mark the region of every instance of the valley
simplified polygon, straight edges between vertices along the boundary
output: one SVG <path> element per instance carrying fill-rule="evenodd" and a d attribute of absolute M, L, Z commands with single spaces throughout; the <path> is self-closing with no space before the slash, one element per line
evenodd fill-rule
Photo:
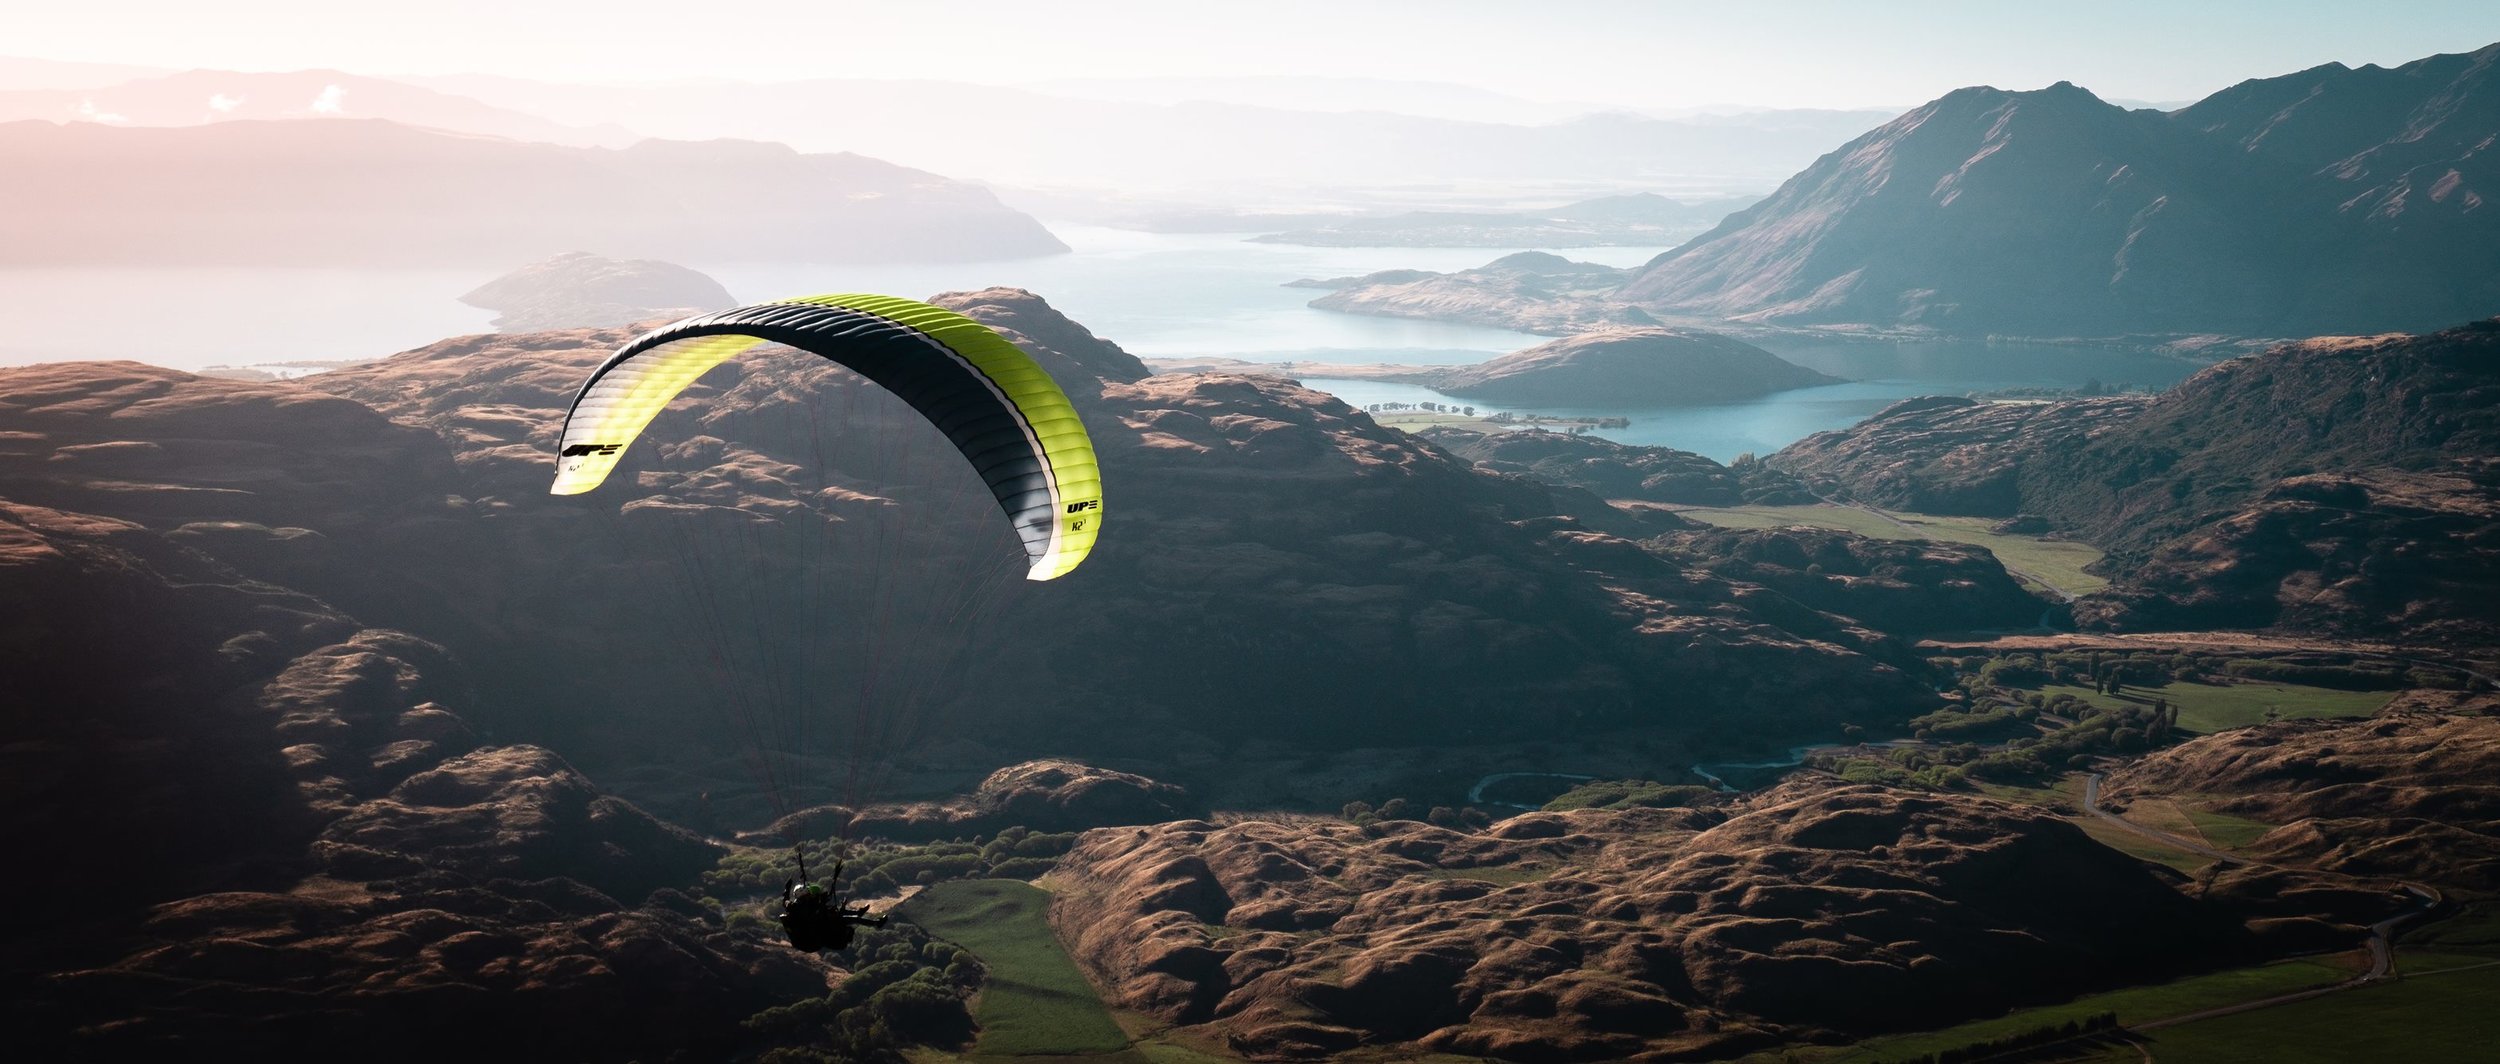
<path fill-rule="evenodd" d="M 2500 1037 L 2500 395 L 2499 10 L 2447 0 L 2384 12 L 2114 1 L 2089 10 L 1571 5 L 790 5 L 737 0 L 698 12 L 150 10 L 140 17 L 36 0 L 0 58 L 0 803 L 17 904 L 0 908 L 0 1013 L 22 1058 L 661 1063 L 2164 1064 L 2481 1060 Z"/>

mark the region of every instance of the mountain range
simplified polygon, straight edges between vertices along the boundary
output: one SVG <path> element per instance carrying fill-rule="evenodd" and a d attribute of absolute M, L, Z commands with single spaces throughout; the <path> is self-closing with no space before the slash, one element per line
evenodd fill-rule
<path fill-rule="evenodd" d="M 320 70 L 262 73 L 211 70 L 169 71 L 0 59 L 0 120 L 94 121 L 120 125 L 177 126 L 242 118 L 319 117 L 381 118 L 435 129 L 582 146 L 622 147 L 645 135 L 694 140 L 729 137 L 782 142 L 807 152 L 854 152 L 958 176 L 1036 185 L 1114 188 L 1132 194 L 1160 189 L 1318 188 L 1399 184 L 1432 188 L 1453 180 L 1530 181 L 1558 187 L 1655 187 L 1664 173 L 1681 194 L 1716 195 L 1764 188 L 1835 142 L 1878 124 L 1893 112 L 1872 110 L 1753 110 L 1727 114 L 1652 116 L 1588 106 L 1540 103 L 1455 86 L 1362 79 L 1085 79 L 1020 88 L 931 80 L 824 79 L 771 83 L 709 81 L 643 85 L 566 84 L 492 75 L 378 77 Z"/>
<path fill-rule="evenodd" d="M 1634 310 L 1666 323 L 1739 330 L 1805 328 L 1859 334 L 2113 339 L 2206 345 L 2216 340 L 2436 329 L 2500 311 L 2500 216 L 2485 202 L 2500 192 L 2493 145 L 2500 142 L 2500 44 L 2469 53 L 2434 56 L 2392 68 L 2331 65 L 2238 85 L 2176 111 L 2125 110 L 2067 82 L 2031 92 L 1966 87 L 1913 110 L 1817 159 L 1767 197 L 1609 284 L 1556 291 L 1541 278 L 1497 266 L 1427 277 L 1403 270 L 1343 285 L 1313 305 L 1358 313 L 1447 319 L 1556 334 L 1623 320 Z"/>
<path fill-rule="evenodd" d="M 1617 296 L 1656 310 L 1783 324 L 1861 323 L 2040 336 L 2215 332 L 2268 335 L 2432 329 L 2500 308 L 2500 214 L 2484 203 L 2499 193 L 2500 45 L 2388 67 L 2328 65 L 2234 86 L 2176 112 L 2126 111 L 2066 82 L 2031 92 L 1965 88 L 1911 111 L 1820 158 L 1765 200 L 1649 263 Z"/>
<path fill-rule="evenodd" d="M 643 141 L 624 149 L 579 148 L 431 131 L 376 118 L 229 122 L 174 128 L 125 128 L 93 123 L 14 122 L 0 129 L 0 262 L 15 264 L 485 265 L 500 268 L 569 251 L 688 261 L 941 261 L 998 259 L 1058 253 L 1068 249 L 1031 217 L 1005 207 L 987 190 L 855 154 L 807 155 L 775 143 Z"/>
<path fill-rule="evenodd" d="M 644 137 L 622 126 L 574 127 L 449 93 L 402 82 L 324 70 L 265 73 L 193 70 L 99 86 L 76 85 L 0 91 L 0 123 L 28 120 L 81 121 L 140 127 L 192 126 L 224 121 L 305 118 L 380 118 L 424 128 L 574 146 L 623 148 Z"/>

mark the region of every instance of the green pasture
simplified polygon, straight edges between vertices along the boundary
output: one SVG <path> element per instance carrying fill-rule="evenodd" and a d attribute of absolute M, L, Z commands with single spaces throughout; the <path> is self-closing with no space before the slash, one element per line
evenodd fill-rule
<path fill-rule="evenodd" d="M 2270 709 L 2280 719 L 2368 717 L 2393 698 L 2390 692 L 2359 692 L 2267 682 L 2216 684 L 2176 682 L 2160 686 L 2125 686 L 2119 695 L 2096 694 L 2089 688 L 2070 685 L 2048 685 L 2040 689 L 2045 696 L 2068 694 L 2091 703 L 2112 708 L 2128 705 L 2150 705 L 2158 698 L 2178 707 L 2178 727 L 2203 734 L 2266 722 Z"/>
<path fill-rule="evenodd" d="M 1900 540 L 1933 540 L 1987 547 L 2018 578 L 2043 589 L 2067 595 L 2087 594 L 2105 587 L 2108 581 L 2083 570 L 2103 556 L 2101 551 L 2079 542 L 1993 532 L 1993 519 L 1929 515 L 1826 504 L 1794 506 L 1756 506 L 1680 509 L 1682 516 L 1723 527 L 1758 528 L 1800 525 L 1846 531 L 1873 538 Z"/>
<path fill-rule="evenodd" d="M 1056 939 L 1046 919 L 1049 894 L 1031 884 L 1013 880 L 964 880 L 936 883 L 903 905 L 901 913 L 924 929 L 973 953 L 988 968 L 973 1015 L 981 1028 L 972 1059 L 1024 1056 L 1088 1056 L 1127 1053 L 1130 1041 L 1108 1013 L 1098 995 Z"/>

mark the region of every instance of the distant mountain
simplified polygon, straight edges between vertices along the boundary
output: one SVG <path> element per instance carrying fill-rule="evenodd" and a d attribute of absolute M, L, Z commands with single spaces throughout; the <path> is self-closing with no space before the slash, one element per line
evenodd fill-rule
<path fill-rule="evenodd" d="M 1179 102 L 1077 99 L 1034 91 L 942 81 L 831 79 L 761 84 L 734 82 L 628 86 L 567 85 L 480 74 L 407 80 L 577 126 L 619 122 L 651 135 L 689 138 L 732 136 L 781 141 L 809 151 L 854 151 L 968 178 L 1017 183 L 1111 186 L 1132 192 L 1189 187 L 1289 186 L 1299 189 L 1399 183 L 1440 186 L 1459 180 L 1659 183 L 1659 174 L 1671 174 L 1701 190 L 1768 186 L 1836 143 L 1884 121 L 1882 112 L 1798 110 L 1673 119 L 1602 113 L 1534 125 L 1358 110 L 1326 111 L 1183 99 Z"/>
<path fill-rule="evenodd" d="M 1447 395 L 1532 406 L 1617 408 L 1704 404 L 1752 398 L 1801 387 L 1837 383 L 1839 379 L 1788 362 L 1751 344 L 1707 332 L 1651 326 L 1598 330 L 1554 340 L 1442 375 L 1433 386 Z"/>
<path fill-rule="evenodd" d="M 1279 76 L 1091 78 L 1067 78 L 1032 83 L 1023 87 L 1041 93 L 1071 98 L 1136 103 L 1210 102 L 1318 112 L 1373 111 L 1460 121 L 1539 124 L 1612 109 L 1596 103 L 1533 100 L 1468 85 L 1374 78 Z"/>
<path fill-rule="evenodd" d="M 1335 289 L 1309 303 L 1315 308 L 1384 316 L 1451 320 L 1550 335 L 1566 335 L 1590 329 L 1658 324 L 1657 320 L 1642 309 L 1610 299 L 1613 292 L 1631 275 L 1629 271 L 1532 250 L 1507 255 L 1480 267 L 1445 274 L 1430 271 L 1388 270 L 1357 277 L 1295 280 L 1290 286 Z"/>
<path fill-rule="evenodd" d="M 1771 197 L 1649 264 L 1618 296 L 1657 311 L 1793 324 L 1870 323 L 2042 336 L 2205 331 L 2261 335 L 2427 328 L 2500 310 L 2500 212 L 2484 207 L 2500 190 L 2500 164 L 2489 148 L 2500 131 L 2500 44 L 2468 54 L 2435 56 L 2391 69 L 2331 65 L 2236 86 L 2174 113 L 2119 109 L 2066 82 L 2032 92 L 1963 88 L 1851 141 L 1793 177 Z"/>
<path fill-rule="evenodd" d="M 654 260 L 618 260 L 572 251 L 523 266 L 460 296 L 461 302 L 499 312 L 492 324 L 503 331 L 536 331 L 567 328 L 625 326 L 657 319 L 671 319 L 736 306 L 736 299 L 712 277 L 688 268 Z"/>
<path fill-rule="evenodd" d="M 1635 245 L 1657 246 L 1689 236 L 1754 201 L 1751 197 L 1711 197 L 1686 202 L 1647 192 L 1594 198 L 1545 210 L 1490 212 L 1413 211 L 1389 216 L 1357 216 L 1255 237 L 1260 242 L 1317 246 L 1488 247 L 1548 248 Z"/>
<path fill-rule="evenodd" d="M 129 126 L 185 126 L 244 119 L 330 118 L 380 118 L 420 127 L 577 146 L 625 147 L 643 138 L 620 125 L 571 126 L 459 96 L 394 81 L 323 70 L 270 73 L 194 70 L 102 86 L 0 92 L 0 120 L 94 121 Z"/>
<path fill-rule="evenodd" d="M 161 75 L 169 72 L 161 68 L 116 64 L 78 62 L 18 57 L 0 57 L 0 92 L 33 89 L 61 90 L 105 87 L 138 78 Z"/>
<path fill-rule="evenodd" d="M 987 190 L 857 155 L 804 155 L 776 143 L 646 141 L 623 150 L 573 148 L 431 132 L 375 120 L 224 122 L 189 128 L 144 129 L 24 122 L 0 125 L 0 262 L 33 265 L 88 263 L 368 265 L 450 264 L 498 267 L 574 250 L 679 261 L 964 261 L 1062 253 L 1068 249 L 1032 218 L 1004 207 Z"/>

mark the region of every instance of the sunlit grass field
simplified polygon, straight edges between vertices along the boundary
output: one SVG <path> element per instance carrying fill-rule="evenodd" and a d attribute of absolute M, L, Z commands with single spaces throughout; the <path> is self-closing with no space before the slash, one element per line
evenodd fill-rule
<path fill-rule="evenodd" d="M 2051 697 L 2064 693 L 2101 706 L 2147 705 L 2159 698 L 2179 707 L 2179 728 L 2203 734 L 2266 722 L 2270 708 L 2282 719 L 2365 717 L 2374 713 L 2394 697 L 2390 692 L 2360 692 L 2262 682 L 2217 685 L 2176 681 L 2159 687 L 2128 686 L 2123 696 L 2095 694 L 2092 689 L 2068 685 L 2047 685 L 2040 692 Z"/>
<path fill-rule="evenodd" d="M 1992 532 L 1993 519 L 1929 515 L 1825 504 L 1797 506 L 1760 506 L 1682 509 L 1678 512 L 1689 518 L 1724 527 L 1757 528 L 1803 525 L 1846 531 L 1874 538 L 1901 540 L 1932 540 L 1971 544 L 1988 548 L 2020 579 L 2046 590 L 2080 596 L 2104 588 L 2108 581 L 2083 569 L 2101 558 L 2103 552 L 2079 542 Z"/>
<path fill-rule="evenodd" d="M 989 970 L 974 1006 L 974 1016 L 981 1028 L 971 1059 L 1015 1056 L 1125 1054 L 1130 1040 L 1113 1021 L 1096 992 L 1055 938 L 1045 918 L 1050 895 L 1028 883 L 1011 880 L 971 880 L 937 883 L 903 905 L 899 912 L 931 933 L 971 951 Z"/>
<path fill-rule="evenodd" d="M 1907 1058 L 2091 1017 L 2104 1012 L 2115 1012 L 2121 1025 L 2141 1023 L 2338 983 L 2357 973 L 2329 958 L 2294 960 L 2194 976 L 2166 983 L 2084 996 L 2066 1003 L 2020 1009 L 2006 1015 L 1930 1032 L 1878 1037 L 1851 1047 L 1790 1047 L 1795 1060 L 1815 1064 L 1846 1064 Z M 1777 1052 L 1759 1058 L 1764 1061 L 1781 1060 Z"/>
<path fill-rule="evenodd" d="M 2398 979 L 2269 1008 L 2203 1020 L 2148 1032 L 2144 1035 L 2156 1060 L 2189 1064 L 2289 1064 L 2297 1062 L 2494 1060 L 2500 1053 L 2500 965 L 2467 969 L 2427 970 Z"/>

